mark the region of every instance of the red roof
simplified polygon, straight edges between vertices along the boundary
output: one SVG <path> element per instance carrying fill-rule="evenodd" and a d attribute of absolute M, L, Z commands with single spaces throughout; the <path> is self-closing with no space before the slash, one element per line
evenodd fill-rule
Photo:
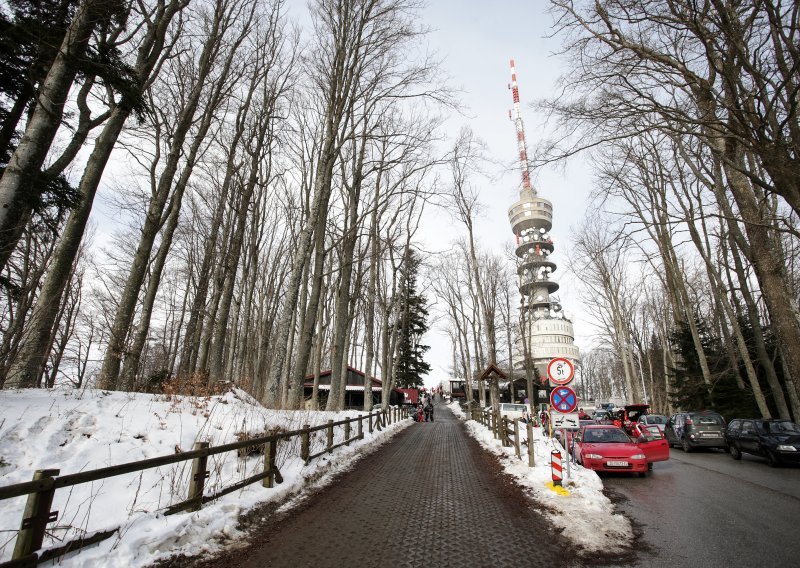
<path fill-rule="evenodd" d="M 407 388 L 396 388 L 395 390 L 404 393 L 404 402 L 408 402 L 415 405 L 419 403 L 419 392 L 417 389 Z"/>

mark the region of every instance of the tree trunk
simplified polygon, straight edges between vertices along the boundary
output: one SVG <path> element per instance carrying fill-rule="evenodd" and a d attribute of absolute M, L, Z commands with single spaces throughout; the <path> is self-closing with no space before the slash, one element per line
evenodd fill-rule
<path fill-rule="evenodd" d="M 177 124 L 171 133 L 170 148 L 165 165 L 148 207 L 137 248 L 132 260 L 131 268 L 116 311 L 107 349 L 98 381 L 105 388 L 118 388 L 119 372 L 136 306 L 155 239 L 165 220 L 163 214 L 184 149 L 185 139 L 195 121 L 195 116 L 206 84 L 206 80 L 215 65 L 226 30 L 226 17 L 225 8 L 217 4 L 214 20 L 200 55 L 195 83 L 187 96 L 185 104 L 180 111 Z M 249 27 L 249 21 L 244 21 L 240 37 L 235 40 L 222 67 L 215 89 L 219 89 L 226 79 L 233 64 L 237 46 L 243 41 Z M 256 4 L 251 4 L 250 19 Z M 187 164 L 188 169 L 194 164 Z"/>
<path fill-rule="evenodd" d="M 67 98 L 78 71 L 76 62 L 80 61 L 89 44 L 94 27 L 109 8 L 106 0 L 84 0 L 79 6 L 66 32 L 57 54 L 39 90 L 39 94 L 24 133 L 0 179 L 0 271 L 5 267 L 24 228 L 19 225 L 29 216 L 33 201 L 28 194 L 33 190 L 38 175 L 61 123 Z M 170 19 L 174 11 L 167 15 Z M 28 379 L 22 378 L 23 383 Z"/>

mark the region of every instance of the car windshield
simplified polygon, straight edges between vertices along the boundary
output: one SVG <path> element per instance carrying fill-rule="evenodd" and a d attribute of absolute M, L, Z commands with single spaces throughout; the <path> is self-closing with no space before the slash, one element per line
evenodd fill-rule
<path fill-rule="evenodd" d="M 668 420 L 666 416 L 660 415 L 646 415 L 642 420 L 647 424 L 666 424 Z"/>
<path fill-rule="evenodd" d="M 768 432 L 776 434 L 800 434 L 800 426 L 790 421 L 780 421 L 776 422 L 765 422 L 763 423 Z"/>
<path fill-rule="evenodd" d="M 589 443 L 627 443 L 631 441 L 629 437 L 622 430 L 615 428 L 604 428 L 600 429 L 587 429 L 584 434 L 583 441 Z"/>

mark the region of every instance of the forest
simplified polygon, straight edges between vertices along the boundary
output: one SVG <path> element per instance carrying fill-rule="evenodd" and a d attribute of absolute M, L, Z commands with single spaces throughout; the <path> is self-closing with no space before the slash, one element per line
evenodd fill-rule
<path fill-rule="evenodd" d="M 318 386 L 321 370 L 332 370 L 326 409 L 342 409 L 348 365 L 383 379 L 384 402 L 392 385 L 417 385 L 426 371 L 424 335 L 430 325 L 444 331 L 452 345 L 451 376 L 469 383 L 492 362 L 524 376 L 527 346 L 512 253 L 486 248 L 476 227 L 496 160 L 468 126 L 448 137 L 442 124 L 458 110 L 452 87 L 437 80 L 442 63 L 426 49 L 424 5 L 416 0 L 312 0 L 299 18 L 285 0 L 8 0 L 2 10 L 0 85 L 0 382 L 3 388 L 45 388 L 61 385 L 127 391 L 211 393 L 235 383 L 271 408 L 301 408 L 305 382 Z M 713 407 L 729 418 L 736 414 L 800 419 L 800 277 L 798 273 L 800 161 L 798 6 L 786 0 L 550 0 L 548 7 L 564 67 L 558 94 L 532 106 L 550 125 L 532 144 L 532 170 L 583 161 L 592 169 L 593 188 L 584 223 L 558 248 L 567 277 L 581 283 L 580 313 L 594 325 L 592 343 L 583 349 L 578 386 L 581 397 L 599 400 L 618 395 L 663 411 Z M 429 257 L 420 244 L 420 220 L 430 207 L 446 207 L 452 218 L 454 243 L 446 252 Z"/>

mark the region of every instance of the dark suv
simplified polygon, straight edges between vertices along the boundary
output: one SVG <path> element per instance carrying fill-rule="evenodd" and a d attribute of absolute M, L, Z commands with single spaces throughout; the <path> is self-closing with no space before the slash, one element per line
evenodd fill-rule
<path fill-rule="evenodd" d="M 689 452 L 693 449 L 698 447 L 727 449 L 727 444 L 724 437 L 726 424 L 724 418 L 718 413 L 711 411 L 694 411 L 690 412 L 680 412 L 671 416 L 665 426 L 664 433 L 670 447 L 680 445 L 685 452 Z"/>
<path fill-rule="evenodd" d="M 725 434 L 731 456 L 736 460 L 741 459 L 742 452 L 765 457 L 770 466 L 775 467 L 784 461 L 789 462 L 800 463 L 800 426 L 788 420 L 736 419 L 730 422 Z"/>

